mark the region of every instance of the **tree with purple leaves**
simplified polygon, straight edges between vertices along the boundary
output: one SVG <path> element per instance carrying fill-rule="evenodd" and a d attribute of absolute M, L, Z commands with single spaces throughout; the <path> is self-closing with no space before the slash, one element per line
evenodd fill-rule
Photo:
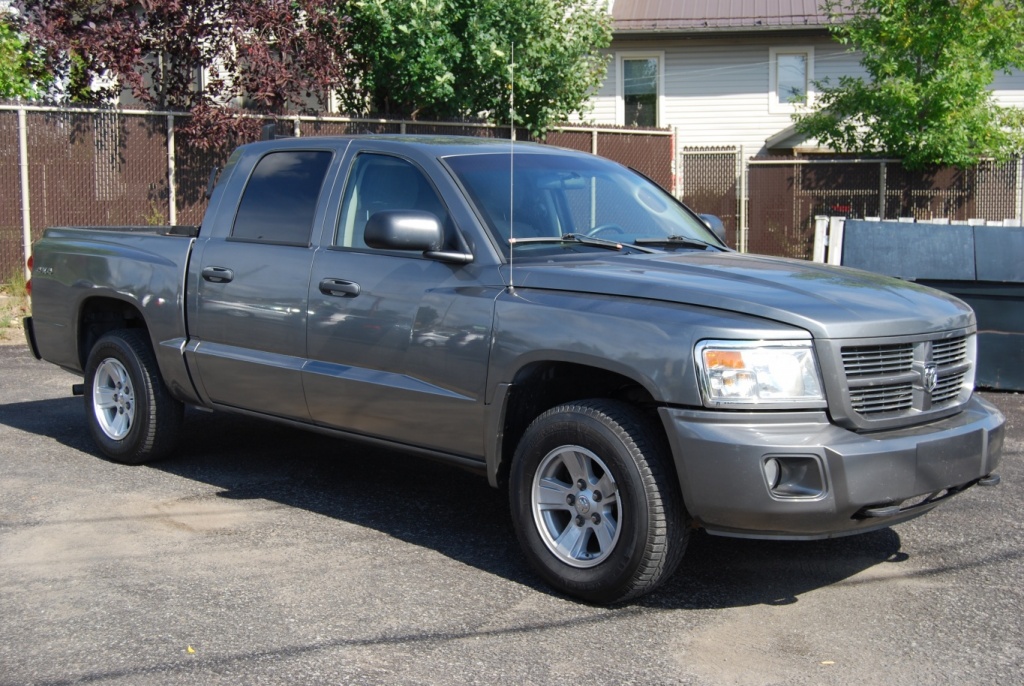
<path fill-rule="evenodd" d="M 251 137 L 262 122 L 244 114 L 279 114 L 325 106 L 332 91 L 349 89 L 348 21 L 332 0 L 20 0 L 17 4 L 33 42 L 41 50 L 49 70 L 59 78 L 52 95 L 60 101 L 94 105 L 115 102 L 126 91 L 144 105 L 162 110 L 187 111 L 193 115 L 184 129 L 201 147 L 205 141 L 221 141 L 232 133 Z"/>

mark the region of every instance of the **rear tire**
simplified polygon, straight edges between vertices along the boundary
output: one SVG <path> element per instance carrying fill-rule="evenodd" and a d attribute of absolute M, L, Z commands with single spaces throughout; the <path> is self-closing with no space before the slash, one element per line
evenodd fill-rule
<path fill-rule="evenodd" d="M 95 442 L 102 452 L 114 461 L 129 464 L 141 464 L 165 457 L 175 447 L 183 421 L 183 405 L 170 395 L 162 379 L 148 339 L 139 329 L 123 329 L 106 334 L 97 341 L 90 352 L 85 370 L 85 407 L 89 429 Z"/>
<path fill-rule="evenodd" d="M 558 406 L 539 416 L 527 429 L 515 455 L 510 477 L 511 511 L 520 543 L 531 564 L 550 585 L 566 593 L 593 602 L 612 603 L 637 597 L 653 590 L 675 571 L 685 550 L 689 533 L 689 523 L 663 438 L 645 415 L 630 405 L 608 400 L 589 400 Z"/>

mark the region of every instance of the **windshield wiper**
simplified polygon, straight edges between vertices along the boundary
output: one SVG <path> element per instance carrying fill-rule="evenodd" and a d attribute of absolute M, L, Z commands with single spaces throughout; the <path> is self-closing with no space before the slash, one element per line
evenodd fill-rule
<path fill-rule="evenodd" d="M 698 239 L 680 235 L 671 235 L 671 236 L 660 238 L 638 238 L 633 242 L 638 245 L 648 245 L 668 247 L 686 247 L 702 249 L 715 248 L 713 249 L 720 250 L 719 246 Z"/>
<path fill-rule="evenodd" d="M 509 242 L 513 246 L 523 244 L 555 244 L 574 243 L 620 251 L 627 247 L 638 248 L 644 252 L 654 252 L 644 247 L 581 234 L 568 233 L 561 236 L 511 238 Z"/>

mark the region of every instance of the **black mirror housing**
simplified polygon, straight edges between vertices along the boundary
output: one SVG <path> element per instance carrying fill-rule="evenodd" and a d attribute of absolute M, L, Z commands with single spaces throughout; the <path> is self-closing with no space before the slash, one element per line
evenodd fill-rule
<path fill-rule="evenodd" d="M 724 244 L 726 244 L 726 232 L 724 224 L 720 218 L 711 214 L 700 214 L 699 217 L 712 231 L 721 241 Z"/>
<path fill-rule="evenodd" d="M 377 212 L 370 217 L 364 229 L 364 240 L 367 246 L 378 249 L 427 252 L 440 250 L 444 242 L 444 231 L 437 217 L 429 212 L 414 210 L 386 210 Z"/>

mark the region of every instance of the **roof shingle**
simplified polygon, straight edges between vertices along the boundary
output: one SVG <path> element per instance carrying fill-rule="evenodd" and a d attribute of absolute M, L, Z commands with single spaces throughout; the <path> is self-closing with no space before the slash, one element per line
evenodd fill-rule
<path fill-rule="evenodd" d="M 771 29 L 818 28 L 828 25 L 828 15 L 819 8 L 820 0 L 615 0 L 612 7 L 615 31 L 680 31 L 710 29 Z"/>

